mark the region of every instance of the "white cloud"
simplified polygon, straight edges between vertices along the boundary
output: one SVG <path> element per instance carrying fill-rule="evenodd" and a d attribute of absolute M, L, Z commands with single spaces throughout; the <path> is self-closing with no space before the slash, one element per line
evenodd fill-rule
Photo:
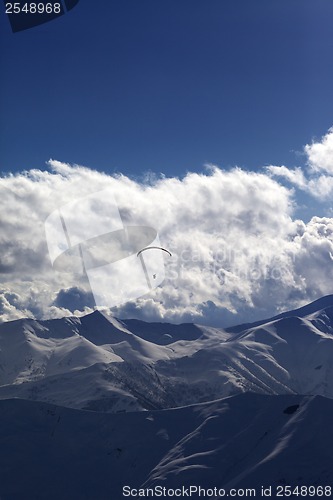
<path fill-rule="evenodd" d="M 173 257 L 165 261 L 166 279 L 161 286 L 135 301 L 129 302 L 115 309 L 117 316 L 140 317 L 147 320 L 198 321 L 205 323 L 231 323 L 238 313 L 237 321 L 248 321 L 272 314 L 281 309 L 287 309 L 331 292 L 333 273 L 333 219 L 315 217 L 308 223 L 293 219 L 294 193 L 264 173 L 249 172 L 236 168 L 227 172 L 213 166 L 204 174 L 189 173 L 184 179 L 171 178 L 151 179 L 148 184 L 141 184 L 122 175 L 111 176 L 82 167 L 50 161 L 51 172 L 34 171 L 3 178 L 0 185 L 5 194 L 0 199 L 1 220 L 0 224 L 1 238 L 0 272 L 3 290 L 0 294 L 2 320 L 14 319 L 20 316 L 55 317 L 71 314 L 74 303 L 84 307 L 84 299 L 89 296 L 89 284 L 85 276 L 77 272 L 55 272 L 51 266 L 44 230 L 44 222 L 51 212 L 69 202 L 110 187 L 113 192 L 124 224 L 150 226 L 158 231 L 162 245 L 171 250 Z M 304 181 L 301 170 L 285 174 L 300 183 Z M 85 215 L 77 213 L 79 224 L 88 220 Z M 124 281 L 131 282 L 130 269 Z M 92 306 L 88 299 L 86 312 Z"/>
<path fill-rule="evenodd" d="M 299 167 L 294 169 L 290 169 L 285 166 L 274 166 L 272 165 L 267 167 L 267 170 L 272 174 L 278 176 L 283 177 L 291 183 L 295 185 L 301 189 L 306 189 L 308 185 L 308 181 L 304 175 L 303 170 Z"/>
<path fill-rule="evenodd" d="M 320 200 L 329 200 L 333 194 L 333 128 L 330 128 L 327 134 L 318 142 L 314 142 L 305 146 L 304 151 L 307 161 L 307 172 L 306 176 L 300 167 L 290 169 L 285 166 L 277 166 L 271 165 L 267 167 L 267 171 L 272 175 L 282 177 L 295 186 Z"/>
<path fill-rule="evenodd" d="M 317 172 L 324 172 L 333 175 L 333 127 L 329 129 L 328 133 L 324 136 L 320 142 L 314 142 L 311 144 L 305 146 L 305 152 L 308 158 L 308 163 L 312 171 Z"/>
<path fill-rule="evenodd" d="M 24 307 L 20 297 L 17 294 L 5 289 L 0 290 L 0 315 L 1 321 L 5 321 L 17 319 L 21 318 L 22 316 L 29 317 L 33 317 L 33 314 L 28 310 L 24 309 Z"/>

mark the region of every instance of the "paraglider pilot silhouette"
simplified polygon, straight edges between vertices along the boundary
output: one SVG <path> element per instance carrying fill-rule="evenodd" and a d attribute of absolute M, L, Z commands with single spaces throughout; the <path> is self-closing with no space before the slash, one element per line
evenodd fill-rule
<path fill-rule="evenodd" d="M 130 300 L 136 299 L 144 295 L 161 284 L 165 278 L 164 261 L 164 256 L 171 257 L 171 253 L 160 245 L 159 236 L 154 228 L 146 226 L 134 226 L 124 225 L 112 192 L 108 188 L 69 203 L 52 212 L 45 221 L 45 229 L 50 259 L 55 270 L 82 274 L 87 276 L 94 298 L 97 307 L 111 307 L 123 304 Z"/>

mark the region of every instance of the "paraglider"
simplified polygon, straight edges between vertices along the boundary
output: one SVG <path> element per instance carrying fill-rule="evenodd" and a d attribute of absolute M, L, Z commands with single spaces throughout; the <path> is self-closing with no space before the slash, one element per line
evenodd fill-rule
<path fill-rule="evenodd" d="M 156 280 L 158 276 L 158 273 L 152 268 L 156 267 L 156 263 L 155 261 L 155 265 L 149 264 L 149 265 L 144 262 L 143 256 L 143 252 L 153 249 L 154 250 L 158 250 L 166 253 L 171 257 L 173 256 L 172 255 L 170 251 L 162 247 L 156 246 L 150 246 L 142 249 L 137 253 L 137 257 L 139 257 L 141 261 L 142 267 L 144 271 L 147 282 L 151 287 L 151 283 L 149 277 L 150 276 L 152 276 L 153 280 Z M 147 270 L 147 266 L 150 268 L 150 271 Z M 163 265 L 160 262 L 159 266 Z M 151 272 L 154 271 L 156 272 Z M 164 277 L 164 272 L 163 275 Z"/>
<path fill-rule="evenodd" d="M 166 249 L 162 247 L 152 246 L 150 247 L 146 247 L 142 249 L 137 253 L 137 257 L 139 257 L 141 253 L 147 250 L 154 249 L 162 250 L 163 251 L 167 253 L 172 257 L 172 254 Z"/>

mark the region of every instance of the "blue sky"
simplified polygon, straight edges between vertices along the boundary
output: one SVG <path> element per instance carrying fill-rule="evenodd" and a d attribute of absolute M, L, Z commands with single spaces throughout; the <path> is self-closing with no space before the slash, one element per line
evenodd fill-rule
<path fill-rule="evenodd" d="M 1 67 L 0 136 L 0 235 L 0 322 L 23 317 L 51 318 L 91 311 L 93 286 L 84 273 L 79 278 L 74 272 L 55 273 L 51 263 L 44 223 L 58 209 L 105 190 L 113 194 L 123 225 L 152 227 L 158 233 L 161 245 L 171 250 L 174 258 L 166 264 L 163 284 L 140 298 L 121 304 L 113 313 L 120 318 L 135 317 L 150 321 L 195 322 L 223 326 L 268 317 L 332 293 L 333 271 L 333 4 L 331 0 L 107 0 L 80 0 L 76 7 L 52 22 L 13 34 L 3 8 L 0 14 Z M 89 210 L 74 210 L 75 224 L 94 237 L 101 210 L 92 202 Z M 106 295 L 113 277 L 99 279 L 97 294 Z M 123 283 L 134 282 L 131 266 L 124 266 Z M 106 234 L 112 227 L 105 221 Z M 105 209 L 107 222 L 111 216 Z"/>
<path fill-rule="evenodd" d="M 59 19 L 29 30 L 12 34 L 3 8 L 1 14 L 1 42 L 2 46 L 0 171 L 4 172 L 46 167 L 45 163 L 49 158 L 86 165 L 98 170 L 137 176 L 148 170 L 168 176 L 182 176 L 188 171 L 202 171 L 204 163 L 214 163 L 224 168 L 236 165 L 252 170 L 268 164 L 302 165 L 303 157 L 298 154 L 306 143 L 323 135 L 333 123 L 333 27 L 333 2 L 326 0 L 291 0 L 280 2 L 257 0 L 126 0 L 104 1 L 80 0 L 78 6 Z"/>

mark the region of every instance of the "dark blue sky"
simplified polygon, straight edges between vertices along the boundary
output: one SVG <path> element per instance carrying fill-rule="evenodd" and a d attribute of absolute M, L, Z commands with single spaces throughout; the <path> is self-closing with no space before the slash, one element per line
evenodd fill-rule
<path fill-rule="evenodd" d="M 136 176 L 147 170 L 181 176 L 187 171 L 201 171 L 206 162 L 225 167 L 237 165 L 252 169 L 271 163 L 292 166 L 303 161 L 295 153 L 307 142 L 324 134 L 333 123 L 333 4 L 331 0 L 286 0 L 277 2 L 264 0 L 81 0 L 73 10 L 56 20 L 29 30 L 13 34 L 1 4 L 1 109 L 0 170 L 4 172 L 34 168 L 45 168 L 45 162 L 50 158 L 112 172 L 116 171 Z"/>

